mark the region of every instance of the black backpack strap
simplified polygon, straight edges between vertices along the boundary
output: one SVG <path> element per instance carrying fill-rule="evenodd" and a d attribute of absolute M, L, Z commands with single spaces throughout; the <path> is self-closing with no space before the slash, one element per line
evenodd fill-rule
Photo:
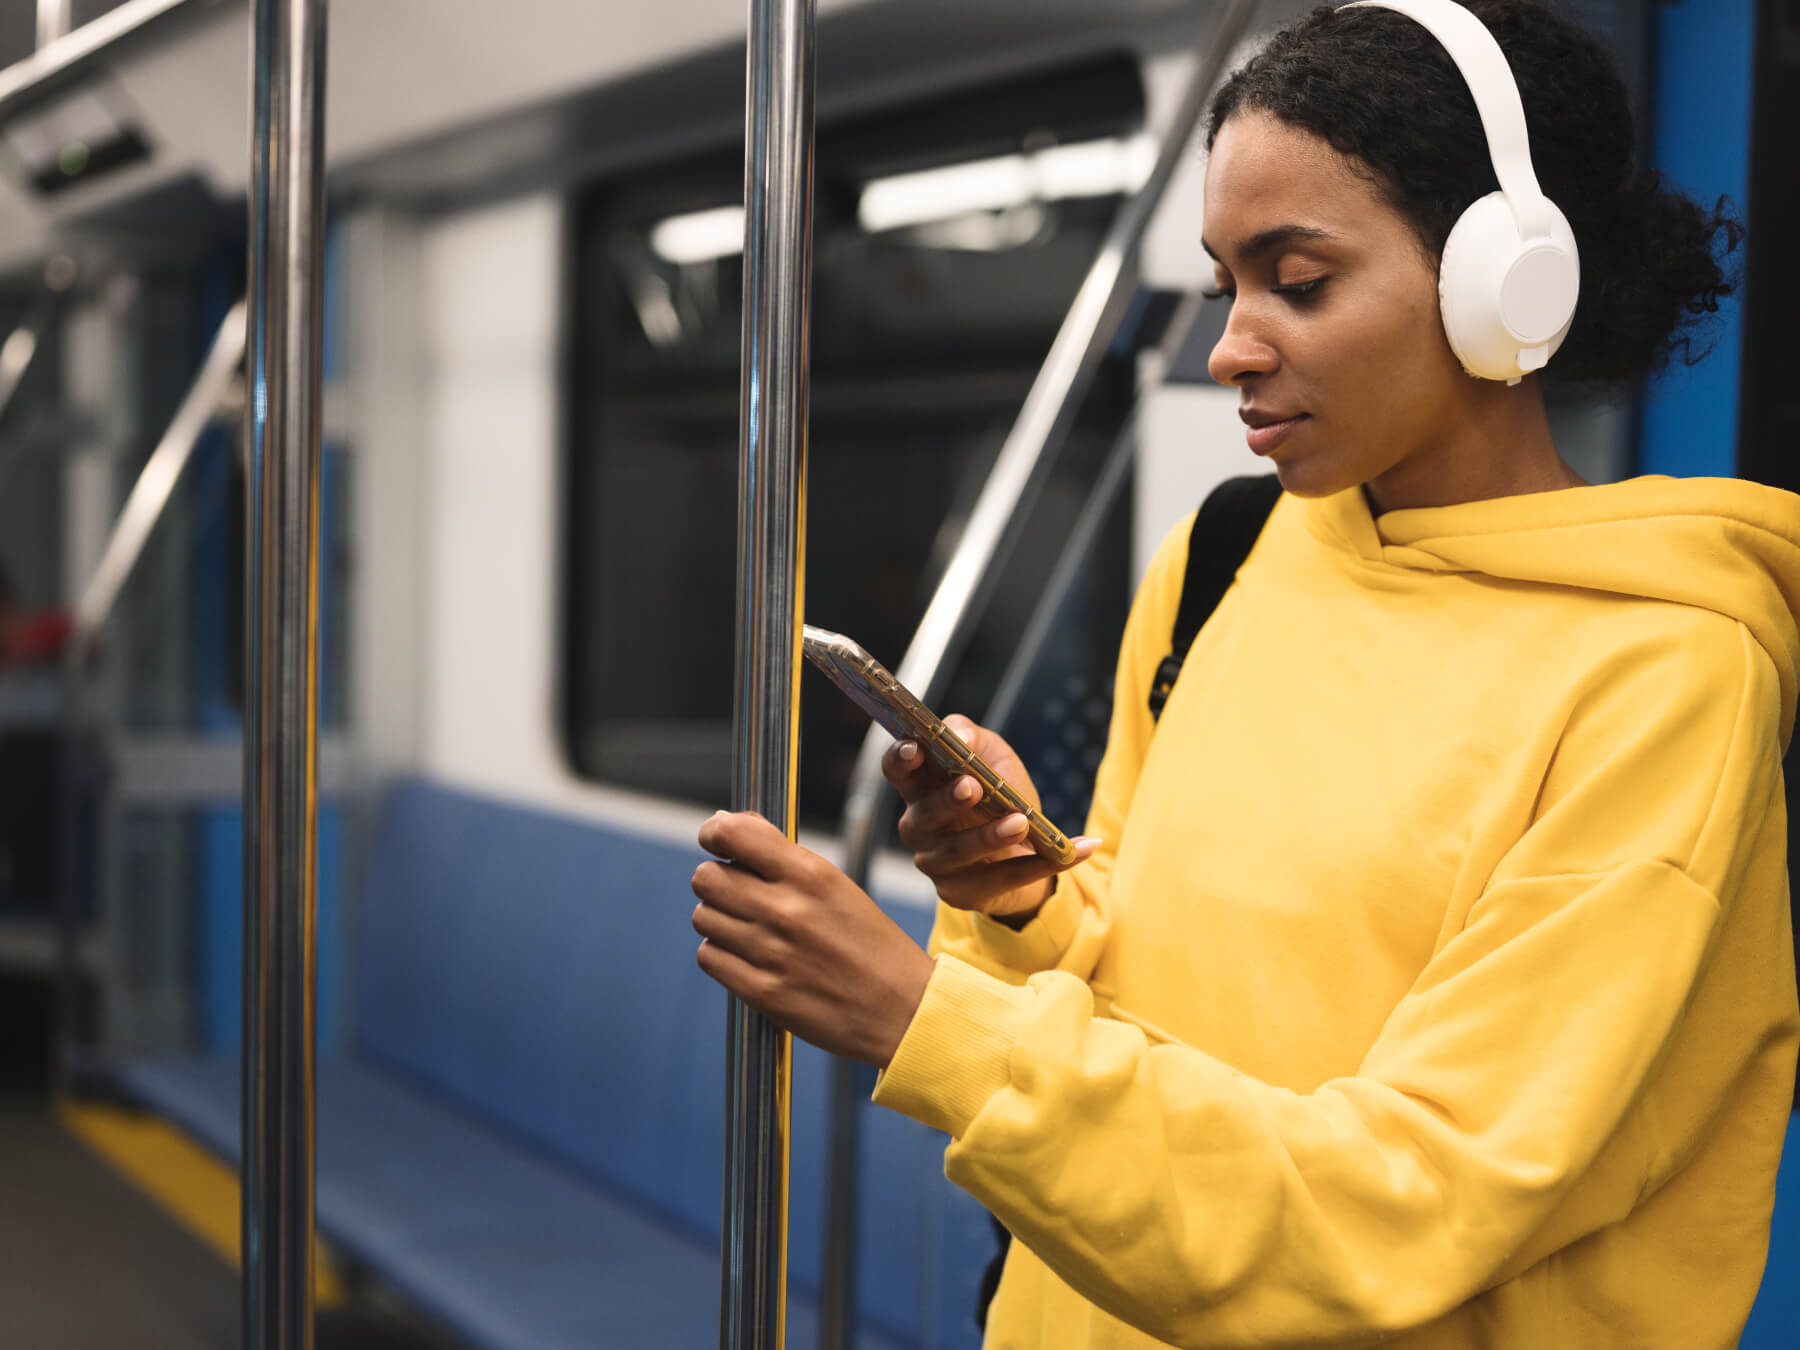
<path fill-rule="evenodd" d="M 1275 475 L 1252 475 L 1225 480 L 1209 494 L 1197 512 L 1190 534 L 1185 574 L 1169 652 L 1158 667 L 1147 701 L 1153 718 L 1158 719 L 1194 639 L 1223 598 L 1257 540 L 1282 491 Z"/>

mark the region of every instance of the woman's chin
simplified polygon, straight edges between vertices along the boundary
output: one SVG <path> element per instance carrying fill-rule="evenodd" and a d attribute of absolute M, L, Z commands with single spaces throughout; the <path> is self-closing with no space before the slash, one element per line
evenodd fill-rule
<path fill-rule="evenodd" d="M 1285 493 L 1302 498 L 1324 498 L 1358 485 L 1357 481 L 1340 466 L 1334 465 L 1329 459 L 1316 456 L 1302 455 L 1275 461 L 1273 465 Z"/>

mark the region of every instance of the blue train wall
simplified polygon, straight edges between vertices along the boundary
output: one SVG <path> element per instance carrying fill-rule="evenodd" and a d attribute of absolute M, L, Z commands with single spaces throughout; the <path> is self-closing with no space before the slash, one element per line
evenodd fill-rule
<path fill-rule="evenodd" d="M 1728 198 L 1740 220 L 1747 208 L 1751 119 L 1754 0 L 1677 0 L 1652 6 L 1657 59 L 1653 68 L 1650 164 L 1708 208 L 1721 197 Z M 1640 407 L 1636 460 L 1638 473 L 1680 476 L 1732 476 L 1736 475 L 1743 323 L 1741 296 L 1727 297 L 1705 331 L 1714 345 L 1711 355 L 1691 369 L 1677 363 L 1645 390 Z"/>

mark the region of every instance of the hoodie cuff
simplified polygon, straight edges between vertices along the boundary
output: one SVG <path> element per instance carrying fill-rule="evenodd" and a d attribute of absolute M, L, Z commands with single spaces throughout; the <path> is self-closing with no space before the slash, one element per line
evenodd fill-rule
<path fill-rule="evenodd" d="M 1034 916 L 1021 928 L 1016 929 L 980 913 L 971 913 L 973 931 L 981 945 L 1001 966 L 1026 974 L 1055 968 L 1075 938 L 1083 913 L 1083 905 L 1076 888 L 1059 878 L 1056 888 Z"/>
<path fill-rule="evenodd" d="M 878 1076 L 872 1101 L 959 1138 L 995 1092 L 1009 1085 L 1012 1048 L 1036 995 L 1030 988 L 1008 984 L 952 956 L 940 955 L 919 1007 L 886 1070 Z"/>

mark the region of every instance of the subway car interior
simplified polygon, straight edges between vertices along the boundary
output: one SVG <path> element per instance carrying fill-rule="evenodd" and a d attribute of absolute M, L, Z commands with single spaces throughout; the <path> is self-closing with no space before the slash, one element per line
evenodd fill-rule
<path fill-rule="evenodd" d="M 325 37 L 316 643 L 316 1158 L 311 1300 L 319 1346 L 344 1350 L 701 1346 L 719 1336 L 727 1116 L 727 996 L 696 968 L 690 917 L 698 826 L 731 798 L 745 234 L 746 0 L 595 4 L 579 0 L 337 0 Z M 245 1343 L 242 1180 L 246 991 L 245 720 L 257 677 L 245 556 L 261 524 L 251 482 L 252 14 L 263 0 L 3 0 L 0 19 L 0 1344 L 25 1350 L 206 1350 Z M 1115 653 L 1134 587 L 1158 542 L 1217 482 L 1258 468 L 1206 355 L 1226 322 L 1199 239 L 1203 155 L 1186 111 L 1305 0 L 817 0 L 804 613 L 900 669 L 930 604 L 955 607 L 930 701 L 997 726 L 1033 765 L 1051 819 L 1080 821 L 1106 739 Z M 1727 196 L 1746 220 L 1745 286 L 1708 324 L 1714 356 L 1618 398 L 1551 390 L 1557 444 L 1586 478 L 1733 474 L 1800 491 L 1800 405 L 1793 401 L 1800 217 L 1800 10 L 1785 0 L 1559 0 L 1616 53 L 1637 111 L 1643 160 L 1705 202 Z M 996 1248 L 988 1214 L 944 1176 L 942 1135 L 867 1103 L 873 1075 L 794 1045 L 785 1184 L 786 1344 L 973 1350 L 978 1283 Z M 869 721 L 811 670 L 801 677 L 796 827 L 808 847 L 844 858 Z M 1791 1128 L 1766 1276 L 1743 1346 L 1800 1346 L 1800 1133 Z M 882 811 L 869 812 L 869 891 L 921 942 L 935 902 Z M 984 580 L 955 594 L 948 578 L 996 499 L 1006 507 Z M 1005 500 L 1022 446 L 1034 467 Z"/>

